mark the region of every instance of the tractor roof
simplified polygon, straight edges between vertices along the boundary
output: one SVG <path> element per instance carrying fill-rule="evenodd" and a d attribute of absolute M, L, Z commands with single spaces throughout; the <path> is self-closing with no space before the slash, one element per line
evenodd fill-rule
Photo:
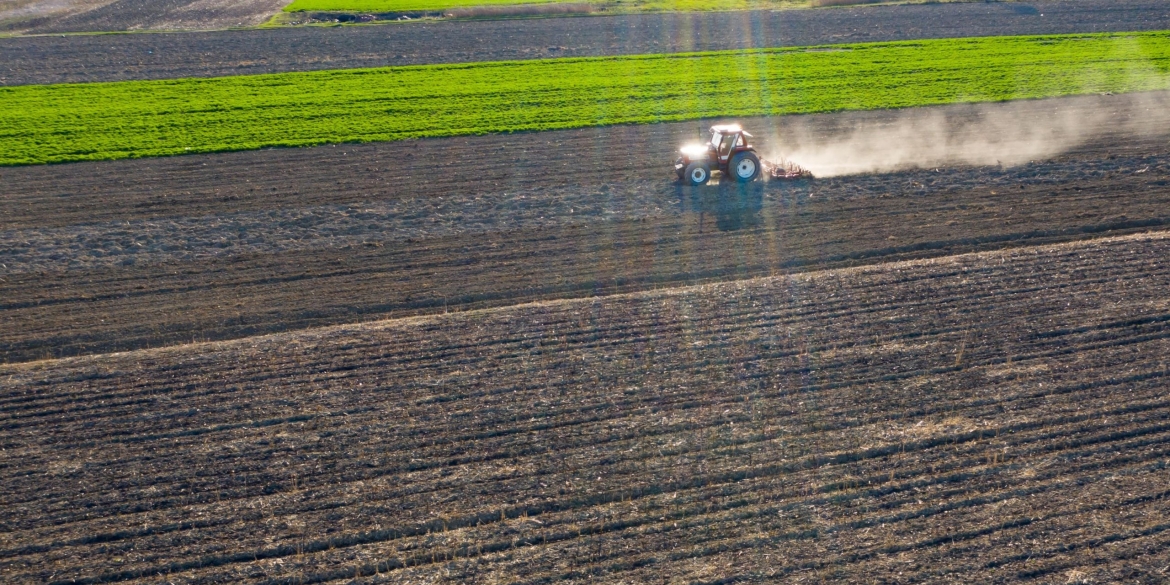
<path fill-rule="evenodd" d="M 741 126 L 737 124 L 724 124 L 722 125 L 715 125 L 710 127 L 710 132 L 717 132 L 723 134 L 740 132 L 749 137 L 753 136 L 750 133 L 743 131 Z"/>

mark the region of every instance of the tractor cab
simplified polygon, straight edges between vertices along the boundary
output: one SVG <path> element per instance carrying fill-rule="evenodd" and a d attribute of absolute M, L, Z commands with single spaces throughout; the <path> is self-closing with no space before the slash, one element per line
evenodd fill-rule
<path fill-rule="evenodd" d="M 708 181 L 712 172 L 718 171 L 740 182 L 754 181 L 760 174 L 761 165 L 754 148 L 747 141 L 752 136 L 738 125 L 715 125 L 710 128 L 711 137 L 707 143 L 689 144 L 680 149 L 681 156 L 675 161 L 675 170 L 681 180 L 692 185 L 702 185 Z"/>
<path fill-rule="evenodd" d="M 722 125 L 711 127 L 711 149 L 717 154 L 719 161 L 726 164 L 733 152 L 741 151 L 747 148 L 746 138 L 751 138 L 750 134 L 742 130 L 739 126 Z"/>

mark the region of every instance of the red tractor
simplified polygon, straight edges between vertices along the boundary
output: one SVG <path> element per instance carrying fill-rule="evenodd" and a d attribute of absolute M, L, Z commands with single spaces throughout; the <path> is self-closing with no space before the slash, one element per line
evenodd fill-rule
<path fill-rule="evenodd" d="M 717 171 L 741 183 L 755 181 L 764 171 L 771 179 L 812 179 L 812 173 L 782 158 L 777 162 L 761 161 L 754 148 L 747 140 L 753 136 L 738 125 L 715 125 L 710 128 L 711 138 L 708 142 L 687 144 L 680 149 L 681 155 L 674 163 L 675 170 L 680 180 L 692 186 L 702 185 L 708 182 L 712 172 Z"/>
<path fill-rule="evenodd" d="M 747 142 L 751 135 L 737 125 L 717 125 L 710 128 L 711 138 L 708 142 L 684 145 L 680 150 L 681 155 L 675 162 L 675 169 L 679 179 L 690 185 L 702 185 L 708 182 L 712 172 L 717 170 L 739 182 L 752 182 L 760 175 L 761 164 L 753 146 Z"/>

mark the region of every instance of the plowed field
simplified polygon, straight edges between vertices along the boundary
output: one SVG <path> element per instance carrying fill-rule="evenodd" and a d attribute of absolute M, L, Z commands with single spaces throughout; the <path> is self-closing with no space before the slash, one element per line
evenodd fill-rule
<path fill-rule="evenodd" d="M 69 32 L 130 31 L 155 30 L 207 30 L 257 26 L 263 23 L 284 6 L 284 0 L 169 0 L 165 2 L 146 0 L 65 0 L 54 2 L 31 0 L 15 0 L 0 5 L 0 31 L 39 34 Z"/>
<path fill-rule="evenodd" d="M 1165 583 L 1170 572 L 1170 95 L 1159 93 L 745 120 L 763 155 L 798 154 L 822 175 L 814 181 L 683 187 L 670 171 L 676 147 L 715 121 L 0 168 L 0 580 L 6 583 L 571 583 L 910 582 Z M 927 37 L 1170 29 L 1167 3 L 1156 0 L 949 4 L 794 12 L 640 16 L 154 35 L 0 38 L 0 84 L 202 76 L 394 64 L 696 50 Z M 171 9 L 244 4 L 123 0 L 88 21 L 110 28 Z"/>
<path fill-rule="evenodd" d="M 339 327 L 237 341 L 0 367 L 3 444 L 0 453 L 0 566 L 8 580 L 58 583 L 135 581 L 297 583 L 345 582 L 611 582 L 812 580 L 861 583 L 923 580 L 1161 582 L 1170 561 L 1170 516 L 1167 512 L 1170 405 L 1165 393 L 1170 337 L 1170 238 L 1160 233 L 643 293 Z"/>
<path fill-rule="evenodd" d="M 674 146 L 695 134 L 692 123 L 256 152 L 105 163 L 9 168 L 0 172 L 9 192 L 0 202 L 0 306 L 8 326 L 0 330 L 0 350 L 5 362 L 122 350 L 400 316 L 681 285 L 856 263 L 866 263 L 1072 239 L 1165 225 L 1170 219 L 1170 153 L 1166 108 L 1151 107 L 1142 96 L 1105 96 L 1019 104 L 1019 118 L 1041 118 L 1056 109 L 1079 121 L 1109 111 L 1102 124 L 1124 133 L 1096 137 L 1063 156 L 1015 167 L 953 167 L 823 179 L 811 183 L 757 184 L 741 190 L 718 185 L 694 190 L 675 184 L 669 166 Z M 785 119 L 781 135 L 808 134 L 828 141 L 861 123 L 893 123 L 901 114 L 876 112 Z M 766 144 L 773 120 L 745 120 Z M 977 108 L 951 108 L 951 118 L 978 117 Z M 1129 132 L 1135 123 L 1151 133 Z M 981 139 L 977 124 L 968 139 Z"/>
<path fill-rule="evenodd" d="M 1170 6 L 1161 0 L 1077 0 L 1070 2 L 944 4 L 762 12 L 687 14 L 657 14 L 605 17 L 411 23 L 403 25 L 299 28 L 171 34 L 83 35 L 0 38 L 0 84 L 9 85 L 215 76 L 344 68 L 581 56 L 664 53 L 954 37 L 1170 30 Z"/>

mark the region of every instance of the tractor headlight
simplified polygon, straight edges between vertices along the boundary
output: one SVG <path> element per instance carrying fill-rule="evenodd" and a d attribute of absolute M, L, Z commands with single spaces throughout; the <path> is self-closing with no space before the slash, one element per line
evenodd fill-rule
<path fill-rule="evenodd" d="M 690 160 L 703 159 L 707 157 L 707 153 L 708 151 L 706 146 L 701 144 L 688 144 L 679 149 L 680 151 L 686 159 Z"/>

